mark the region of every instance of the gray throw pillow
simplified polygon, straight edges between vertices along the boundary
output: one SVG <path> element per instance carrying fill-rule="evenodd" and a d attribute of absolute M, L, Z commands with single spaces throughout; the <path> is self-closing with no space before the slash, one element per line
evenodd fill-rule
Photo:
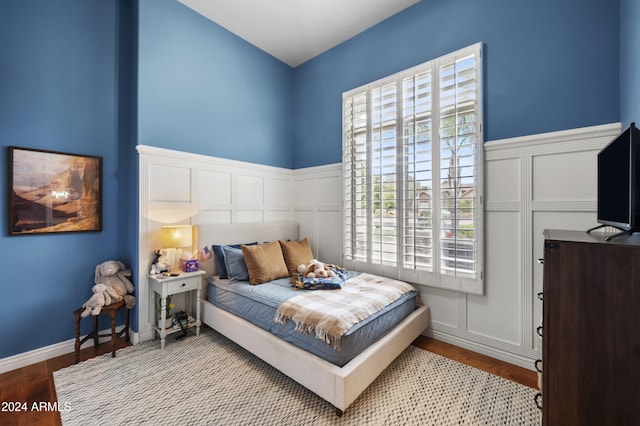
<path fill-rule="evenodd" d="M 229 279 L 236 281 L 249 281 L 249 276 L 247 267 L 241 249 L 228 246 L 223 246 L 225 264 Z"/>

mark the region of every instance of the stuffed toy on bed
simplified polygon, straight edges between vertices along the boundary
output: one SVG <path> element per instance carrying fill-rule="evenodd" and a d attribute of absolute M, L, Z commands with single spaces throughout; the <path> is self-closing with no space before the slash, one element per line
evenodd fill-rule
<path fill-rule="evenodd" d="M 305 277 L 308 278 L 331 278 L 334 274 L 333 270 L 327 265 L 313 258 L 307 265 L 302 264 L 297 267 L 297 271 Z"/>
<path fill-rule="evenodd" d="M 325 264 L 313 258 L 308 265 L 299 265 L 297 274 L 293 274 L 291 281 L 292 287 L 296 289 L 313 290 L 334 290 L 341 289 L 347 278 L 345 270 L 337 266 Z"/>
<path fill-rule="evenodd" d="M 110 260 L 97 265 L 95 273 L 95 284 L 101 283 L 113 289 L 116 296 L 114 302 L 118 302 L 124 299 L 127 308 L 131 309 L 136 305 L 136 300 L 134 296 L 129 293 L 134 293 L 134 287 L 129 278 L 132 275 L 130 270 L 125 268 L 124 264 L 119 261 Z"/>

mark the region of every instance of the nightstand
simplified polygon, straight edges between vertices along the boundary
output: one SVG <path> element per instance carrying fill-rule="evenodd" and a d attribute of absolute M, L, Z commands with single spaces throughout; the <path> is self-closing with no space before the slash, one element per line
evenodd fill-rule
<path fill-rule="evenodd" d="M 149 275 L 150 283 L 153 291 L 151 307 L 155 310 L 156 304 L 156 297 L 160 297 L 160 302 L 163 309 L 161 309 L 161 324 L 166 318 L 166 300 L 168 296 L 180 293 L 189 292 L 195 292 L 196 298 L 196 315 L 194 325 L 196 329 L 196 336 L 199 336 L 201 323 L 200 318 L 200 304 L 202 281 L 202 277 L 206 272 L 200 270 L 195 272 L 182 273 L 177 276 Z M 160 328 L 155 320 L 155 315 L 153 315 L 154 321 L 153 327 L 160 337 L 161 341 L 161 349 L 164 349 L 166 341 L 166 336 L 180 330 L 181 329 L 165 328 Z"/>

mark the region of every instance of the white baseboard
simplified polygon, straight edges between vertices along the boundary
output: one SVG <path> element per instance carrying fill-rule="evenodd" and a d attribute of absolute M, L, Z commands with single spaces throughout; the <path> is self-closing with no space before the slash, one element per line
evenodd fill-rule
<path fill-rule="evenodd" d="M 75 352 L 75 338 L 69 340 L 8 357 L 0 359 L 0 374 L 60 356 Z M 137 344 L 139 340 L 137 332 L 130 330 L 130 339 L 133 344 Z M 89 339 L 82 347 L 82 349 L 93 346 L 93 340 Z M 99 343 L 108 341 L 109 337 L 104 338 L 100 338 Z M 110 328 L 101 331 L 98 333 L 110 333 Z"/>
<path fill-rule="evenodd" d="M 151 330 L 144 333 L 140 332 L 139 334 L 138 332 L 138 342 L 143 342 L 147 341 L 152 340 L 155 338 L 155 331 Z"/>
<path fill-rule="evenodd" d="M 524 356 L 479 343 L 438 331 L 429 328 L 423 334 L 428 337 L 459 347 L 496 359 L 530 370 L 535 371 L 534 366 L 535 359 Z"/>

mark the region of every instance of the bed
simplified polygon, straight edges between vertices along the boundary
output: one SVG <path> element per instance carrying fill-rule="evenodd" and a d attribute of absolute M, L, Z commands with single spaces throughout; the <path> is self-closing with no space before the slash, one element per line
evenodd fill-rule
<path fill-rule="evenodd" d="M 326 360 L 326 354 L 314 354 L 302 345 L 272 333 L 268 326 L 263 325 L 257 320 L 244 319 L 225 309 L 218 303 L 214 304 L 205 297 L 202 301 L 202 322 L 243 347 L 333 405 L 339 417 L 348 407 L 403 350 L 428 327 L 430 318 L 429 307 L 416 303 L 409 311 L 397 314 L 402 316 L 390 330 L 383 330 L 383 336 L 375 339 L 364 349 L 355 349 L 356 355 L 345 354 L 343 358 Z M 294 222 L 253 224 L 222 224 L 202 225 L 198 227 L 200 245 L 222 244 L 234 244 L 245 241 L 298 240 L 298 224 Z M 207 273 L 207 292 L 224 290 L 224 282 L 216 284 L 214 277 L 218 273 L 215 261 L 213 257 L 200 265 Z M 409 305 L 398 302 L 400 311 Z M 280 286 L 287 285 L 281 282 Z"/>

